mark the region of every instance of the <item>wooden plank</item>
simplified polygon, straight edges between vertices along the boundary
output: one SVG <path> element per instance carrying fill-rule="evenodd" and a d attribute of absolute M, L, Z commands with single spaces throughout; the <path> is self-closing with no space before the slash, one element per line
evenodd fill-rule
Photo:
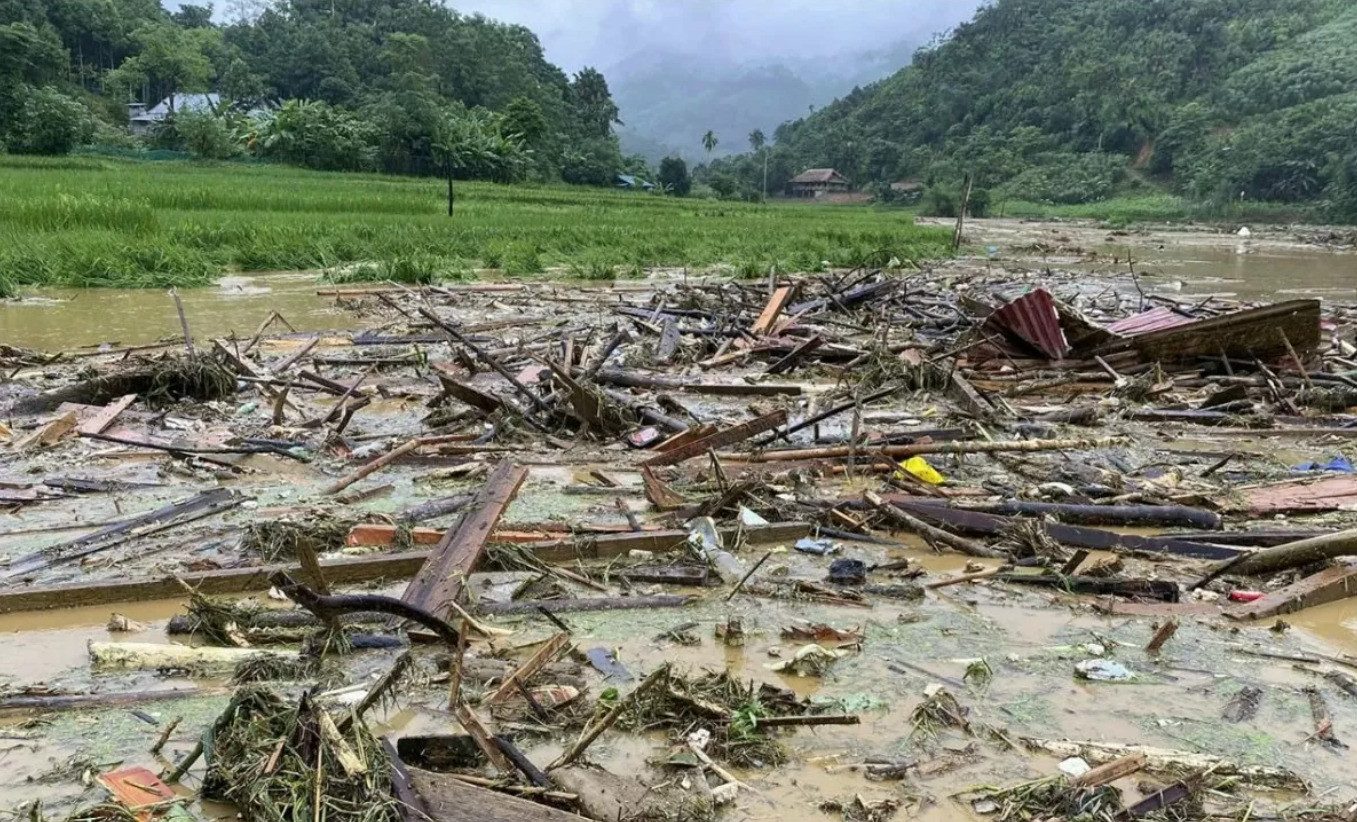
<path fill-rule="evenodd" d="M 646 499 L 659 511 L 671 511 L 682 507 L 687 504 L 687 500 L 681 495 L 676 492 L 656 476 L 651 468 L 643 467 L 640 471 L 644 486 Z"/>
<path fill-rule="evenodd" d="M 779 410 L 740 424 L 720 431 L 669 451 L 654 456 L 642 462 L 642 466 L 650 467 L 676 464 L 705 453 L 710 450 L 723 448 L 743 441 L 755 435 L 778 427 L 787 423 L 787 411 Z"/>
<path fill-rule="evenodd" d="M 439 371 L 438 377 L 444 392 L 462 402 L 487 414 L 496 412 L 503 407 L 503 402 L 500 398 L 475 388 L 454 378 L 447 372 L 453 369 L 445 363 L 436 363 L 434 367 Z"/>
<path fill-rule="evenodd" d="M 993 405 L 980 394 L 978 390 L 957 371 L 952 371 L 946 390 L 947 395 L 961 406 L 965 411 L 978 418 L 985 419 L 996 413 Z"/>
<path fill-rule="evenodd" d="M 283 564 L 172 575 L 136 580 L 125 580 L 26 587 L 10 584 L 0 589 L 0 614 L 30 611 L 87 607 L 182 597 L 184 589 L 177 580 L 182 579 L 201 593 L 208 595 L 225 595 L 265 591 L 271 587 L 270 576 L 281 570 L 298 577 L 304 572 L 299 564 Z M 407 579 L 413 576 L 431 555 L 427 550 L 378 556 L 322 561 L 321 567 L 331 586 L 364 584 L 383 579 Z"/>
<path fill-rule="evenodd" d="M 463 517 L 449 529 L 433 550 L 429 561 L 409 584 L 402 597 L 403 601 L 447 620 L 454 616 L 451 605 L 460 598 L 466 576 L 474 571 L 482 558 L 488 538 L 528 475 L 528 470 L 504 459 L 493 471 Z"/>
<path fill-rule="evenodd" d="M 1099 349 L 1098 353 L 1132 349 L 1148 360 L 1181 361 L 1201 356 L 1217 357 L 1224 353 L 1228 355 L 1262 359 L 1285 356 L 1289 353 L 1278 329 L 1282 330 L 1298 353 L 1307 354 L 1315 350 L 1321 342 L 1321 300 L 1303 299 L 1282 302 L 1141 334 Z"/>
<path fill-rule="evenodd" d="M 431 818 L 436 822 L 580 822 L 581 817 L 540 804 L 469 784 L 450 774 L 437 774 L 409 766 L 408 771 L 410 783 L 425 805 Z"/>
<path fill-rule="evenodd" d="M 783 374 L 795 368 L 801 360 L 821 347 L 825 341 L 821 336 L 816 335 L 798 346 L 781 359 L 769 366 L 767 370 L 767 374 Z"/>
<path fill-rule="evenodd" d="M 708 423 L 692 427 L 673 436 L 654 447 L 654 451 L 661 453 L 669 452 L 716 433 L 719 429 L 714 425 Z"/>
<path fill-rule="evenodd" d="M 751 328 L 751 333 L 756 336 L 764 335 L 770 330 L 789 302 L 795 290 L 794 286 L 783 286 L 776 289 L 770 297 L 765 307 Z"/>
<path fill-rule="evenodd" d="M 82 436 L 103 433 L 123 411 L 127 409 L 137 398 L 137 394 L 129 394 L 112 401 L 78 427 L 78 433 Z"/>
<path fill-rule="evenodd" d="M 68 412 L 54 419 L 30 433 L 14 444 L 14 449 L 20 451 L 39 446 L 48 446 L 53 445 L 76 428 L 77 422 L 77 416 L 75 412 Z"/>
<path fill-rule="evenodd" d="M 181 579 L 205 595 L 225 595 L 267 591 L 271 586 L 270 577 L 280 570 L 297 577 L 304 572 L 299 563 L 183 573 L 137 580 L 124 580 L 25 587 L 17 585 L 0 586 L 0 614 L 53 609 L 89 607 L 181 597 L 184 589 L 177 580 Z M 416 574 L 432 556 L 431 551 L 413 551 L 386 555 L 322 560 L 321 567 L 331 587 L 365 584 L 380 580 L 408 579 Z M 571 563 L 577 558 L 601 557 L 609 558 L 627 553 L 636 540 L 654 535 L 621 534 L 616 537 L 601 537 L 597 540 L 581 540 L 578 546 L 567 540 L 535 544 L 537 556 Z M 810 528 L 804 523 L 776 523 L 744 529 L 751 544 L 794 540 L 806 535 Z M 669 542 L 655 541 L 652 546 L 663 545 L 663 550 L 679 546 L 687 539 L 685 531 L 663 532 Z M 724 539 L 734 538 L 737 528 L 721 530 Z"/>
<path fill-rule="evenodd" d="M 1348 598 L 1357 594 L 1357 566 L 1341 565 L 1326 569 L 1273 592 L 1258 600 L 1227 611 L 1225 615 L 1234 620 L 1256 620 L 1286 614 Z"/>

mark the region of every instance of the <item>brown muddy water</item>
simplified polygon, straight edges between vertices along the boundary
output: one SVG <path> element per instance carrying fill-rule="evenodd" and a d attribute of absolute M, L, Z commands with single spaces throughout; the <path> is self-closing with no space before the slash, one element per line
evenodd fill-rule
<path fill-rule="evenodd" d="M 37 289 L 26 292 L 23 299 L 0 303 L 0 343 L 43 351 L 58 351 L 103 344 L 117 347 L 142 345 L 180 336 L 182 332 L 172 299 L 161 289 Z M 357 320 L 337 307 L 334 300 L 318 297 L 318 272 L 280 272 L 225 276 L 212 287 L 179 290 L 192 333 L 199 340 L 235 335 L 249 338 L 273 310 L 281 314 L 299 331 L 320 331 L 353 328 Z"/>
<path fill-rule="evenodd" d="M 950 731 L 933 738 L 916 735 L 910 716 L 930 682 L 948 682 L 973 722 L 1002 729 L 1005 735 L 1152 745 L 1298 769 L 1333 799 L 1357 797 L 1350 752 L 1336 755 L 1305 743 L 1312 729 L 1304 688 L 1317 680 L 1285 662 L 1238 655 L 1238 644 L 1357 654 L 1357 599 L 1287 617 L 1292 629 L 1280 637 L 1263 625 L 1238 628 L 1214 618 L 1187 619 L 1160 657 L 1141 650 L 1154 628 L 1149 618 L 1106 617 L 1056 596 L 993 584 L 938 589 L 920 603 L 878 599 L 871 608 L 845 608 L 739 596 L 729 603 L 715 595 L 688 609 L 569 615 L 580 648 L 607 647 L 638 677 L 666 661 L 685 672 L 726 671 L 737 678 L 780 685 L 863 718 L 863 725 L 796 729 L 782 737 L 793 755 L 788 766 L 738 773 L 762 794 L 744 794 L 724 819 L 806 822 L 840 818 L 819 809 L 826 800 L 892 799 L 903 803 L 900 816 L 937 822 L 978 819 L 951 795 L 976 785 L 1007 785 L 1053 773 L 1054 761 L 1013 750 L 989 737 Z M 1233 238 L 1190 232 L 1111 237 L 1103 229 L 983 221 L 974 231 L 1003 245 L 1001 256 L 1033 269 L 1042 255 L 1021 248 L 1037 242 L 1099 251 L 1095 260 L 1076 252 L 1050 266 L 1117 272 L 1128 249 L 1157 287 L 1265 298 L 1283 291 L 1342 297 L 1357 257 L 1262 238 L 1241 252 Z M 53 817 L 102 797 L 84 778 L 120 764 L 162 770 L 167 763 L 147 753 L 161 729 L 119 709 L 0 719 L 0 811 L 42 797 Z M 165 623 L 184 603 L 172 600 L 0 616 L 0 691 L 45 683 L 55 688 L 112 692 L 163 689 L 187 684 L 174 678 L 89 670 L 88 641 L 166 642 Z M 162 291 L 39 292 L 34 298 L 0 305 L 0 343 L 52 351 L 105 343 L 137 345 L 180 334 L 172 302 Z M 213 288 L 181 291 L 195 338 L 251 334 L 271 310 L 280 311 L 300 332 L 352 328 L 362 322 L 317 294 L 314 272 L 225 279 Z M 796 651 L 779 631 L 800 621 L 863 628 L 867 641 L 822 678 L 788 677 L 767 668 Z M 563 467 L 536 466 L 513 508 L 513 520 L 595 518 L 599 501 L 561 494 L 558 487 L 577 480 Z M 292 504 L 325 480 L 314 468 L 270 460 L 269 470 L 232 481 L 264 506 Z M 170 762 L 183 756 L 226 703 L 222 695 L 148 704 L 143 711 L 158 722 L 185 717 L 164 751 Z M 666 738 L 610 733 L 591 748 L 589 758 L 620 774 L 641 774 L 666 751 Z M 386 729 L 400 733 L 455 733 L 434 689 L 417 690 L 382 719 Z M 908 558 L 937 578 L 962 572 L 966 557 L 933 555 L 913 541 L 887 547 L 845 543 L 842 555 L 876 563 Z M 954 759 L 956 769 L 930 778 L 893 783 L 868 782 L 857 769 L 865 759 Z M 1072 671 L 1097 645 L 1138 674 L 1134 683 L 1117 685 L 1080 681 Z M 40 515 L 0 521 L 0 556 L 19 554 L 70 534 L 4 536 L 51 524 Z M 1219 711 L 1244 684 L 1264 688 L 1266 695 L 1257 720 L 1241 725 L 1222 724 Z M 417 469 L 392 469 L 384 478 L 395 490 L 367 506 L 373 512 L 396 510 L 417 494 Z M 173 480 L 129 461 L 107 468 L 110 476 L 167 482 L 145 493 L 147 509 L 176 493 Z M 829 560 L 792 553 L 782 545 L 770 562 L 808 579 L 822 573 Z M 84 568 L 81 575 L 153 574 L 156 557 L 125 557 L 117 566 Z M 391 653 L 366 652 L 351 660 L 351 679 L 358 682 L 386 666 Z M 749 640 L 740 648 L 725 647 L 713 630 L 732 616 L 742 618 Z M 655 640 L 662 632 L 693 620 L 702 644 L 687 648 Z M 517 630 L 504 644 L 514 648 L 547 636 L 541 621 L 504 622 Z M 1340 735 L 1357 733 L 1357 706 L 1350 700 L 1330 703 Z M 148 624 L 145 633 L 111 635 L 104 626 L 113 611 Z M 988 686 L 961 684 L 968 664 L 985 659 L 995 673 Z M 562 747 L 558 738 L 525 747 L 534 762 L 549 762 Z M 416 401 L 375 403 L 387 415 L 423 413 Z M 89 503 L 78 518 L 98 521 L 122 513 Z M 201 806 L 207 818 L 233 819 L 231 808 Z M 590 671 L 588 699 L 609 685 Z M 1140 794 L 1133 778 L 1120 783 L 1129 802 Z M 631 488 L 640 475 L 609 469 Z M 201 764 L 184 782 L 189 791 L 198 786 Z M 751 546 L 751 555 L 777 546 Z"/>

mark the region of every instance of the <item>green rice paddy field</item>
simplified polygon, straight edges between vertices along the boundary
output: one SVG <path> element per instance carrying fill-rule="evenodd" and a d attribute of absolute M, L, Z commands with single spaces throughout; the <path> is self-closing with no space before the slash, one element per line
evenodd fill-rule
<path fill-rule="evenodd" d="M 563 186 L 457 184 L 456 216 L 447 216 L 446 184 L 439 180 L 315 172 L 280 166 L 131 161 L 86 157 L 43 159 L 0 156 L 0 293 L 10 294 L 28 285 L 150 287 L 203 285 L 226 272 L 342 268 L 342 278 L 425 282 L 469 277 L 475 269 L 498 269 L 508 276 L 537 275 L 551 268 L 589 279 L 635 276 L 652 267 L 730 265 L 737 275 L 764 277 L 772 266 L 788 272 L 944 256 L 950 232 L 917 227 L 906 213 L 860 207 L 732 203 Z"/>

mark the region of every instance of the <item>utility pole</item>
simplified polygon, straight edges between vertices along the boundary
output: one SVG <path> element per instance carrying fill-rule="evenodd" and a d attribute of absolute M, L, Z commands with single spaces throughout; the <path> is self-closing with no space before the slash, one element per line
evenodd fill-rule
<path fill-rule="evenodd" d="M 452 181 L 452 149 L 448 149 L 444 156 L 444 164 L 448 169 L 448 216 L 452 218 L 452 204 L 453 200 Z"/>
<path fill-rule="evenodd" d="M 763 153 L 763 166 L 762 203 L 766 205 L 767 191 L 768 163 L 768 151 L 765 145 Z"/>

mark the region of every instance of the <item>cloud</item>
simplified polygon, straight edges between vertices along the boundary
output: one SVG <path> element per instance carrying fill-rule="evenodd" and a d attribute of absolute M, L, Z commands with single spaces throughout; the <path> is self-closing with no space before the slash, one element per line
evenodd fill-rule
<path fill-rule="evenodd" d="M 538 34 L 550 59 L 571 72 L 587 64 L 606 69 L 640 52 L 658 50 L 691 54 L 721 62 L 756 62 L 806 58 L 835 59 L 836 55 L 882 50 L 902 41 L 921 42 L 970 18 L 982 0 L 446 0 L 455 9 L 527 26 Z"/>

